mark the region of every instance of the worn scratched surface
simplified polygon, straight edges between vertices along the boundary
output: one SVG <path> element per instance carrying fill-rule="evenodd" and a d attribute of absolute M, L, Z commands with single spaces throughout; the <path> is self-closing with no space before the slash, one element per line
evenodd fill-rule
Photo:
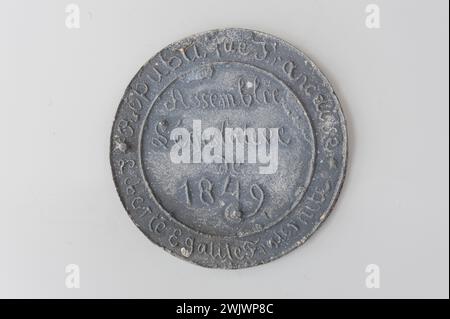
<path fill-rule="evenodd" d="M 313 62 L 300 51 L 282 40 L 261 32 L 239 29 L 214 30 L 193 36 L 170 45 L 150 59 L 139 71 L 126 90 L 117 112 L 111 135 L 111 162 L 114 180 L 120 197 L 131 219 L 148 238 L 176 256 L 203 266 L 219 268 L 241 268 L 266 263 L 283 255 L 305 242 L 324 220 L 335 203 L 345 175 L 347 144 L 345 121 L 338 100 L 329 83 Z M 178 126 L 192 130 L 193 120 L 201 120 L 204 127 L 215 127 L 223 131 L 225 127 L 279 128 L 279 162 L 275 174 L 260 174 L 255 164 L 174 164 L 169 157 L 171 146 L 170 131 Z"/>

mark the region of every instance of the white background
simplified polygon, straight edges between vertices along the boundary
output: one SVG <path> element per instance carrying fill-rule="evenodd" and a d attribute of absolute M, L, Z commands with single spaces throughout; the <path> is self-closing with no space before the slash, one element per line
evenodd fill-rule
<path fill-rule="evenodd" d="M 81 29 L 68 29 L 65 25 L 67 1 L 2 1 L 0 8 L 0 64 L 1 112 L 0 135 L 0 297 L 151 297 L 155 298 L 188 297 L 274 297 L 287 298 L 312 297 L 449 297 L 449 152 L 448 1 L 332 1 L 302 0 L 290 1 L 196 0 L 136 1 L 74 1 L 81 9 Z M 149 241 L 132 223 L 121 204 L 114 188 L 109 163 L 109 136 L 114 115 L 125 87 L 140 67 L 154 54 L 168 44 L 194 33 L 222 27 L 240 27 L 264 31 L 287 40 L 308 54 L 327 76 L 337 92 L 348 120 L 350 154 L 347 179 L 335 210 L 323 226 L 305 245 L 277 261 L 254 268 L 230 271 L 205 269 L 173 257 Z M 367 289 L 365 267 L 372 262 L 380 266 L 382 283 L 379 289 Z M 68 289 L 65 285 L 65 266 L 71 262 L 80 266 L 80 289 Z M 380 7 L 381 29 L 367 29 L 365 8 L 371 2 Z"/>

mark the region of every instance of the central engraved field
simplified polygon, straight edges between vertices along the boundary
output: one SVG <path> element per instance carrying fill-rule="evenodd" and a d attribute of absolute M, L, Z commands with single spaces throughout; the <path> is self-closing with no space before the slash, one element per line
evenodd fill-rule
<path fill-rule="evenodd" d="M 177 221 L 196 231 L 215 236 L 236 236 L 241 237 L 259 232 L 275 224 L 288 214 L 299 202 L 311 179 L 315 156 L 314 135 L 308 117 L 298 99 L 285 84 L 269 73 L 253 66 L 242 63 L 223 62 L 204 65 L 181 75 L 159 94 L 149 113 L 143 129 L 141 141 L 141 163 L 149 190 L 161 207 Z M 260 174 L 257 164 L 207 164 L 203 163 L 191 164 L 176 164 L 171 161 L 170 150 L 174 143 L 170 138 L 170 133 L 174 128 L 183 127 L 191 131 L 193 120 L 201 120 L 203 127 L 215 127 L 222 131 L 227 127 L 234 128 L 279 128 L 278 170 L 273 174 Z"/>

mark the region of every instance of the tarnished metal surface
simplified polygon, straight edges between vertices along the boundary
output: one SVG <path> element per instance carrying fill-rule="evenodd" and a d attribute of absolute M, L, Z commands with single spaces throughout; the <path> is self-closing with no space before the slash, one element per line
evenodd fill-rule
<path fill-rule="evenodd" d="M 237 268 L 253 266 L 276 259 L 305 242 L 327 216 L 336 201 L 345 173 L 347 145 L 345 123 L 339 102 L 327 80 L 311 60 L 298 50 L 282 40 L 260 32 L 240 29 L 226 29 L 202 33 L 169 45 L 146 63 L 132 80 L 124 95 L 116 115 L 111 136 L 111 162 L 114 180 L 121 199 L 131 219 L 150 240 L 183 259 L 206 267 Z M 194 121 L 201 121 L 201 128 L 214 127 L 224 135 L 226 128 L 277 128 L 276 138 L 268 133 L 267 142 L 276 141 L 278 146 L 276 164 L 271 172 L 261 173 L 259 163 L 207 163 L 203 162 L 175 163 L 170 155 L 177 140 L 171 137 L 171 131 L 181 127 L 195 135 Z"/>

